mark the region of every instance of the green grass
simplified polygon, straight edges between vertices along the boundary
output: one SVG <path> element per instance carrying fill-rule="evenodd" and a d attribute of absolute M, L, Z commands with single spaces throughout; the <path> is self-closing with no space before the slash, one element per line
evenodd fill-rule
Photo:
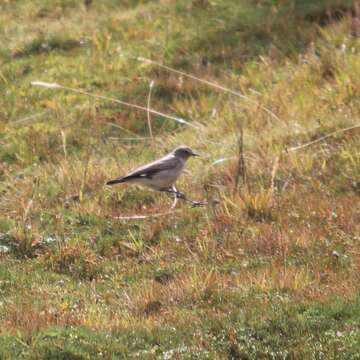
<path fill-rule="evenodd" d="M 287 154 L 284 150 L 359 123 L 360 105 L 360 40 L 352 36 L 351 1 L 200 0 L 186 1 L 95 1 L 87 11 L 81 1 L 16 1 L 0 3 L 0 64 L 0 358 L 91 359 L 97 358 L 287 359 L 356 359 L 360 358 L 359 309 L 359 214 L 360 160 L 358 128 L 335 135 L 320 144 Z M 207 208 L 191 208 L 182 202 L 172 215 L 135 220 L 120 220 L 124 216 L 156 214 L 166 211 L 172 203 L 167 196 L 131 186 L 106 187 L 103 183 L 184 143 L 205 154 L 204 158 L 190 160 L 178 187 L 189 197 L 210 202 Z M 164 113 L 187 119 L 197 129 L 152 114 L 153 142 L 149 137 L 147 113 L 75 93 L 30 86 L 36 80 L 51 82 L 146 106 L 150 82 L 154 81 L 150 107 Z M 240 98 L 141 61 L 135 57 L 148 58 L 237 91 L 247 97 Z M 244 132 L 244 156 L 247 176 L 245 184 L 238 163 L 240 126 Z"/>
<path fill-rule="evenodd" d="M 250 298 L 254 308 L 249 315 L 240 310 L 231 315 L 219 316 L 212 314 L 207 310 L 200 310 L 197 315 L 204 318 L 199 323 L 182 325 L 177 328 L 167 326 L 156 329 L 143 329 L 108 332 L 102 331 L 93 331 L 84 328 L 68 329 L 54 328 L 38 332 L 34 335 L 19 335 L 12 337 L 6 336 L 0 340 L 4 356 L 16 356 L 20 358 L 34 357 L 63 359 L 108 358 L 127 358 L 132 355 L 140 358 L 173 357 L 206 359 L 211 358 L 245 358 L 249 359 L 268 358 L 337 358 L 341 349 L 343 359 L 358 359 L 358 342 L 359 332 L 358 323 L 360 319 L 359 308 L 359 297 L 355 298 L 349 303 L 339 299 L 327 304 L 309 306 L 303 304 L 289 305 L 289 299 L 285 296 L 263 295 L 254 292 L 231 300 L 241 308 Z M 266 301 L 273 312 L 271 315 L 264 313 L 259 301 Z M 259 304 L 254 306 L 254 297 Z"/>

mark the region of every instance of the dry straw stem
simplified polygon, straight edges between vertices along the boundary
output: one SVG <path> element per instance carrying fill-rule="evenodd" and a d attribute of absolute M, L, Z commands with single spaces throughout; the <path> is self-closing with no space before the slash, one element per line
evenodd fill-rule
<path fill-rule="evenodd" d="M 31 120 L 35 120 L 35 119 L 39 118 L 44 115 L 47 114 L 48 111 L 42 111 L 44 112 L 39 112 L 29 116 L 27 116 L 23 118 L 9 123 L 8 126 L 13 126 L 18 125 L 22 123 L 27 122 Z"/>
<path fill-rule="evenodd" d="M 353 126 L 337 130 L 333 132 L 314 140 L 297 146 L 287 149 L 285 149 L 281 152 L 287 154 L 291 152 L 297 151 L 317 144 L 325 140 L 338 134 L 360 128 L 360 124 L 355 124 Z"/>
<path fill-rule="evenodd" d="M 86 182 L 89 168 L 90 158 L 90 151 L 88 151 L 86 158 L 84 162 L 84 170 L 82 179 L 81 184 L 79 198 L 81 202 L 83 199 Z"/>
<path fill-rule="evenodd" d="M 256 101 L 238 92 L 224 86 L 216 83 L 193 75 L 173 68 L 155 61 L 146 58 L 140 57 L 135 57 L 136 60 L 153 65 L 154 65 L 166 70 L 191 79 L 202 83 L 211 87 L 225 92 L 242 99 L 257 106 L 263 110 L 277 120 L 282 121 L 277 115 L 267 108 L 260 104 Z"/>
<path fill-rule="evenodd" d="M 186 198 L 184 194 L 180 195 L 182 196 L 175 196 L 173 203 L 170 208 L 170 210 L 162 213 L 157 213 L 145 215 L 140 215 L 122 216 L 114 217 L 114 219 L 119 220 L 141 220 L 166 216 L 177 213 L 182 210 L 174 210 L 174 209 L 179 199 L 189 204 L 193 207 L 204 207 L 208 205 L 208 203 L 204 202 L 200 202 L 191 200 Z"/>
<path fill-rule="evenodd" d="M 233 157 L 229 157 L 223 158 L 218 159 L 212 162 L 209 167 L 211 167 L 222 163 L 227 161 L 234 160 L 238 159 L 238 157 L 234 156 Z"/>
<path fill-rule="evenodd" d="M 33 199 L 30 199 L 27 204 L 27 205 L 24 210 L 23 219 L 24 224 L 27 221 L 29 213 L 30 213 L 31 208 L 33 205 Z"/>
<path fill-rule="evenodd" d="M 279 166 L 280 156 L 277 156 L 275 159 L 272 170 L 271 176 L 271 180 L 270 191 L 272 195 L 274 193 L 275 185 L 275 179 L 277 171 Z"/>
<path fill-rule="evenodd" d="M 323 141 L 324 141 L 329 138 L 335 136 L 339 134 L 360 128 L 360 124 L 355 124 L 355 125 L 337 130 L 312 141 L 293 147 L 286 149 L 283 150 L 281 154 L 287 154 L 313 146 L 318 144 Z M 272 195 L 274 192 L 274 184 L 275 178 L 279 165 L 281 155 L 275 158 L 272 170 L 271 176 L 271 180 L 270 191 Z"/>
<path fill-rule="evenodd" d="M 151 99 L 152 90 L 154 85 L 154 81 L 152 80 L 150 83 L 149 88 L 149 92 L 147 102 L 147 119 L 149 131 L 149 134 L 151 138 L 152 145 L 154 145 L 154 139 L 152 129 L 151 118 L 151 114 L 149 110 L 150 109 Z"/>
<path fill-rule="evenodd" d="M 141 137 L 139 136 L 134 132 L 128 129 L 117 124 L 111 122 L 107 122 L 106 125 L 114 127 L 119 129 L 130 134 L 130 135 L 134 135 L 133 136 L 131 139 L 144 139 L 144 137 Z M 114 137 L 112 138 L 110 137 L 109 139 L 114 139 Z M 129 139 L 131 138 L 123 138 L 125 139 Z M 122 138 L 116 138 L 119 139 L 124 139 Z M 149 139 L 147 136 L 146 139 Z"/>
<path fill-rule="evenodd" d="M 66 134 L 64 130 L 61 130 L 62 144 L 65 160 L 67 160 L 67 145 Z"/>
<path fill-rule="evenodd" d="M 240 177 L 242 178 L 243 184 L 245 186 L 247 186 L 247 175 L 246 164 L 244 154 L 244 133 L 242 124 L 238 121 L 238 130 L 239 130 L 237 134 L 238 152 L 238 163 L 236 177 L 235 182 L 235 186 L 234 191 L 236 192 L 238 188 Z"/>
<path fill-rule="evenodd" d="M 151 138 L 149 137 L 120 137 L 122 138 L 116 137 L 110 137 L 107 139 L 111 140 L 122 141 L 148 141 L 150 139 L 151 141 Z"/>
<path fill-rule="evenodd" d="M 33 81 L 30 83 L 34 86 L 38 86 L 47 88 L 52 89 L 60 89 L 77 93 L 91 97 L 100 99 L 114 102 L 122 105 L 128 107 L 148 112 L 153 114 L 164 118 L 173 120 L 181 124 L 189 126 L 199 130 L 199 126 L 192 123 L 184 119 L 170 115 L 145 107 L 120 100 L 114 98 L 101 95 L 95 94 L 79 89 L 61 85 L 56 83 L 51 83 L 40 81 Z"/>
<path fill-rule="evenodd" d="M 118 220 L 142 220 L 146 219 L 155 218 L 166 216 L 177 213 L 181 210 L 171 210 L 166 212 L 160 213 L 151 214 L 145 215 L 137 215 L 125 216 L 121 216 L 113 217 L 113 219 Z"/>

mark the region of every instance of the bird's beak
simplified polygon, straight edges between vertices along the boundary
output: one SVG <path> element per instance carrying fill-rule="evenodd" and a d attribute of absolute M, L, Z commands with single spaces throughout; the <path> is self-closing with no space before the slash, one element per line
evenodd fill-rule
<path fill-rule="evenodd" d="M 192 151 L 192 156 L 201 156 L 199 153 Z"/>

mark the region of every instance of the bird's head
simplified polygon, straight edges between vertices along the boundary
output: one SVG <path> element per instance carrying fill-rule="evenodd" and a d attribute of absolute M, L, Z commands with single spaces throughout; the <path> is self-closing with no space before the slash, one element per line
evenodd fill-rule
<path fill-rule="evenodd" d="M 201 155 L 193 151 L 190 147 L 184 146 L 179 146 L 181 147 L 177 147 L 173 152 L 174 155 L 181 158 L 185 159 L 185 160 L 192 156 L 199 156 Z"/>

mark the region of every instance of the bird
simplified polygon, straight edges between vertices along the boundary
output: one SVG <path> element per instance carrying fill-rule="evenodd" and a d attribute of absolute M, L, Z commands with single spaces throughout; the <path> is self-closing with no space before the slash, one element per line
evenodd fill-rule
<path fill-rule="evenodd" d="M 172 193 L 177 197 L 183 197 L 184 195 L 176 190 L 175 183 L 183 171 L 186 161 L 191 157 L 201 155 L 187 146 L 179 146 L 167 155 L 150 163 L 135 169 L 126 175 L 109 181 L 105 184 L 110 185 L 125 183 L 135 183 L 152 189 L 158 191 L 162 191 Z"/>

